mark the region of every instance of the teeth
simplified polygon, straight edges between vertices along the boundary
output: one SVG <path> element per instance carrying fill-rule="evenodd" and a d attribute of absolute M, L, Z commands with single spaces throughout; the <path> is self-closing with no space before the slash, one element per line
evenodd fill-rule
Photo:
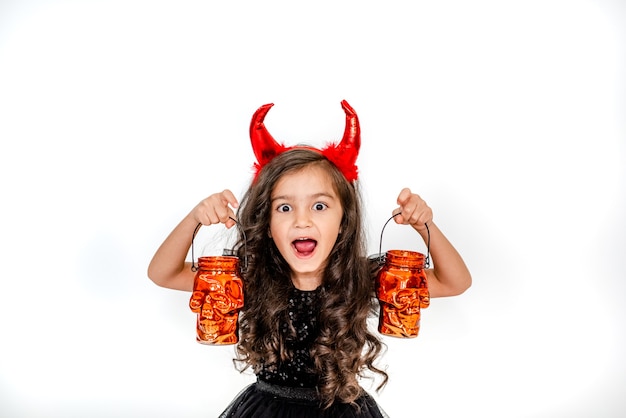
<path fill-rule="evenodd" d="M 294 239 L 293 244 L 298 252 L 304 254 L 308 254 L 312 253 L 318 243 L 314 240 L 309 238 L 299 238 L 295 240 Z"/>

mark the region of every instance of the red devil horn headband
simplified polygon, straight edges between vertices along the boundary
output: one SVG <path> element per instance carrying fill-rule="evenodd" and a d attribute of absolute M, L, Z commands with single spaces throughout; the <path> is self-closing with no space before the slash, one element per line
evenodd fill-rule
<path fill-rule="evenodd" d="M 353 108 L 344 100 L 341 104 L 346 116 L 346 123 L 343 137 L 339 144 L 330 144 L 321 150 L 305 146 L 298 146 L 286 147 L 275 140 L 264 126 L 264 119 L 273 104 L 267 104 L 260 107 L 253 115 L 250 127 L 250 135 L 252 146 L 257 162 L 255 166 L 255 179 L 266 164 L 279 154 L 295 148 L 311 149 L 319 152 L 335 165 L 343 174 L 348 181 L 352 182 L 358 178 L 358 172 L 356 161 L 360 147 L 360 128 L 357 115 Z"/>

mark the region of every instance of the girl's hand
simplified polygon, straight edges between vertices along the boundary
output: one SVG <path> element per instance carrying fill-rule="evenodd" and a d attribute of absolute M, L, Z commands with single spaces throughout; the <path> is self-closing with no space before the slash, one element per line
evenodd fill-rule
<path fill-rule="evenodd" d="M 233 220 L 236 217 L 232 208 L 238 208 L 239 204 L 233 193 L 227 189 L 221 192 L 213 194 L 203 200 L 193 209 L 191 214 L 196 221 L 204 225 L 209 225 L 223 223 L 229 229 L 237 223 Z"/>
<path fill-rule="evenodd" d="M 399 224 L 408 224 L 410 225 L 419 232 L 426 229 L 426 224 L 432 223 L 433 215 L 432 210 L 420 196 L 411 192 L 409 188 L 404 188 L 400 193 L 397 200 L 399 207 L 393 213 L 394 215 L 399 213 L 400 215 L 394 217 L 395 222 Z"/>

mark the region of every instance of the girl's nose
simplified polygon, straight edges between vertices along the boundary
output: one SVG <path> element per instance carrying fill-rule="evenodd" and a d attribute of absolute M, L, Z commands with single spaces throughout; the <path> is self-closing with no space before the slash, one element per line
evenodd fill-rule
<path fill-rule="evenodd" d="M 305 228 L 311 226 L 311 219 L 310 212 L 307 210 L 298 210 L 296 211 L 295 222 L 295 226 L 301 228 Z"/>

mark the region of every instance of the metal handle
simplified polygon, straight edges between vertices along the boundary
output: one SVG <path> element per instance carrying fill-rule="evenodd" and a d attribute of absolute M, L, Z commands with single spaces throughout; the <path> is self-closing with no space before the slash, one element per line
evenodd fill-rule
<path fill-rule="evenodd" d="M 384 258 L 382 251 L 382 244 L 383 234 L 386 227 L 389 222 L 396 216 L 400 215 L 400 213 L 396 213 L 389 218 L 385 223 L 381 231 L 379 246 L 379 261 L 378 259 L 379 264 L 383 264 Z M 424 264 L 425 268 L 429 268 L 430 264 L 430 231 L 426 222 L 425 225 L 427 232 L 427 255 Z"/>
<path fill-rule="evenodd" d="M 197 233 L 202 226 L 202 223 L 198 223 L 193 233 L 192 237 L 191 250 L 192 264 L 191 269 L 193 272 L 197 272 L 198 268 L 195 264 L 194 245 L 194 241 Z M 244 263 L 243 268 L 240 270 L 245 273 L 247 270 L 248 265 L 247 246 L 247 240 L 244 229 L 240 228 L 240 230 L 243 236 L 244 246 Z M 233 220 L 239 227 L 239 223 L 233 218 L 229 216 L 229 219 Z"/>

